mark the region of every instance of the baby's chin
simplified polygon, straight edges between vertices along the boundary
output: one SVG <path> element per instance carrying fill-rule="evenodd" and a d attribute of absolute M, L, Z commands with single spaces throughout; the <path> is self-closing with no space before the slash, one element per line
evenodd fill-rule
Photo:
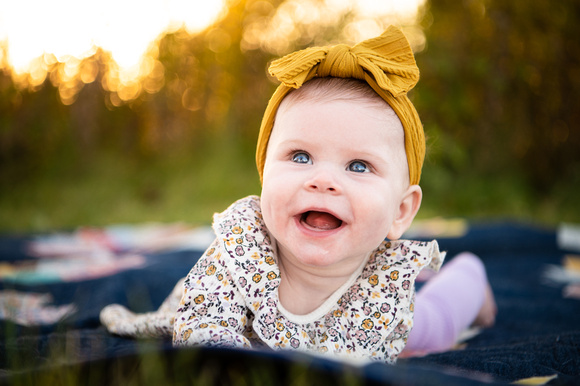
<path fill-rule="evenodd" d="M 368 253 L 357 253 L 353 255 L 348 255 L 344 254 L 344 248 L 333 243 L 329 246 L 321 245 L 318 243 L 301 242 L 300 245 L 292 245 L 288 248 L 278 246 L 279 259 L 283 265 L 291 264 L 296 267 L 315 273 L 321 277 L 325 277 L 348 276 L 358 268 L 368 255 Z"/>

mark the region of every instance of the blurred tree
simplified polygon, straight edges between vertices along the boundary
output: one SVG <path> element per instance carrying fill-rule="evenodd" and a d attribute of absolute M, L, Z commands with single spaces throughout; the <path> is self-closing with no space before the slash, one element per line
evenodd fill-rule
<path fill-rule="evenodd" d="M 0 86 L 2 95 L 0 109 L 4 112 L 0 134 L 0 169 L 19 169 L 18 174 L 32 170 L 52 159 L 62 163 L 76 158 L 89 159 L 103 151 L 119 152 L 129 157 L 152 157 L 181 150 L 192 151 L 202 148 L 217 137 L 253 148 L 262 113 L 275 86 L 266 73 L 267 63 L 275 56 L 313 44 L 325 44 L 354 33 L 357 15 L 352 9 L 354 3 L 347 1 L 335 10 L 325 2 L 314 0 L 231 0 L 228 5 L 227 15 L 195 36 L 181 30 L 163 36 L 146 58 L 147 74 L 137 83 L 122 84 L 118 69 L 108 53 L 99 50 L 92 56 L 81 61 L 74 58 L 60 62 L 50 55 L 38 59 L 35 68 L 41 74 L 46 71 L 46 77 L 30 77 L 28 89 L 15 88 L 8 69 L 2 70 Z M 376 29 L 393 18 L 372 21 L 367 16 L 366 23 Z"/>
<path fill-rule="evenodd" d="M 22 89 L 15 86 L 7 69 L 0 70 L 0 183 L 6 184 L 56 165 L 78 166 L 107 152 L 121 154 L 126 159 L 155 158 L 178 152 L 208 151 L 216 141 L 227 141 L 251 159 L 262 114 L 275 85 L 266 75 L 267 64 L 273 58 L 290 50 L 332 42 L 354 29 L 353 12 L 348 8 L 329 19 L 321 1 L 261 0 L 232 0 L 225 17 L 196 36 L 179 31 L 163 36 L 148 58 L 149 71 L 140 84 L 124 91 L 113 84 L 111 56 L 101 50 L 81 63 L 78 71 L 65 78 L 67 64 L 50 60 L 45 82 Z M 580 179 L 580 99 L 577 94 L 580 86 L 580 1 L 433 0 L 424 7 L 422 23 L 427 40 L 426 49 L 416 55 L 423 77 L 411 95 L 422 117 L 430 143 L 430 159 L 452 175 L 520 175 L 540 193 L 547 195 L 552 185 L 571 178 Z M 325 20 L 320 22 L 304 13 L 305 4 L 309 4 Z M 368 24 L 378 29 L 391 18 Z M 266 33 L 272 33 L 279 38 L 266 38 Z"/>
<path fill-rule="evenodd" d="M 567 178 L 577 178 L 580 167 L 580 99 L 578 93 L 580 89 L 580 2 L 573 0 L 554 2 L 543 1 L 455 0 L 433 0 L 426 11 L 423 22 L 428 40 L 426 50 L 417 57 L 422 74 L 415 96 L 427 131 L 434 140 L 436 162 L 441 162 L 452 170 L 484 174 L 514 172 L 525 176 L 536 190 L 547 192 L 556 181 Z"/>

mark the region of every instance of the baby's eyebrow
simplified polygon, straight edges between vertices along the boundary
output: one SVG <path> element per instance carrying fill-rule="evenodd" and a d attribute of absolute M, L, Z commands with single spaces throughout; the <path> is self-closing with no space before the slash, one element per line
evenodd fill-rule
<path fill-rule="evenodd" d="M 279 143 L 280 146 L 295 147 L 302 147 L 310 144 L 311 146 L 311 143 L 305 140 L 298 139 L 294 138 L 290 139 L 288 139 L 284 140 Z"/>
<path fill-rule="evenodd" d="M 365 149 L 359 149 L 351 147 L 349 147 L 350 152 L 355 158 L 365 160 L 365 159 L 386 160 L 389 154 L 388 149 L 384 149 L 371 152 Z"/>

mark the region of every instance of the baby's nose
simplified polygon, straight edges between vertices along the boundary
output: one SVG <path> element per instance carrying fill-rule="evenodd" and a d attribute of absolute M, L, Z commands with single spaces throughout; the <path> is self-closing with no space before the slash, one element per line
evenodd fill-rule
<path fill-rule="evenodd" d="M 329 171 L 325 169 L 321 169 L 316 171 L 306 183 L 307 189 L 313 191 L 333 193 L 338 193 L 341 191 L 339 182 L 337 178 L 334 174 Z"/>

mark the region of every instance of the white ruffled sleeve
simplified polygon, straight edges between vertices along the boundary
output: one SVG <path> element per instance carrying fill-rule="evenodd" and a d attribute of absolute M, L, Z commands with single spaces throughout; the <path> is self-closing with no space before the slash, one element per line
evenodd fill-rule
<path fill-rule="evenodd" d="M 221 253 L 218 247 L 217 239 L 196 264 L 188 275 L 184 283 L 183 295 L 175 317 L 173 340 L 174 346 L 188 346 L 199 345 L 227 347 L 250 348 L 252 343 L 243 335 L 248 323 L 247 309 L 243 298 L 233 280 L 230 273 L 221 260 Z"/>

